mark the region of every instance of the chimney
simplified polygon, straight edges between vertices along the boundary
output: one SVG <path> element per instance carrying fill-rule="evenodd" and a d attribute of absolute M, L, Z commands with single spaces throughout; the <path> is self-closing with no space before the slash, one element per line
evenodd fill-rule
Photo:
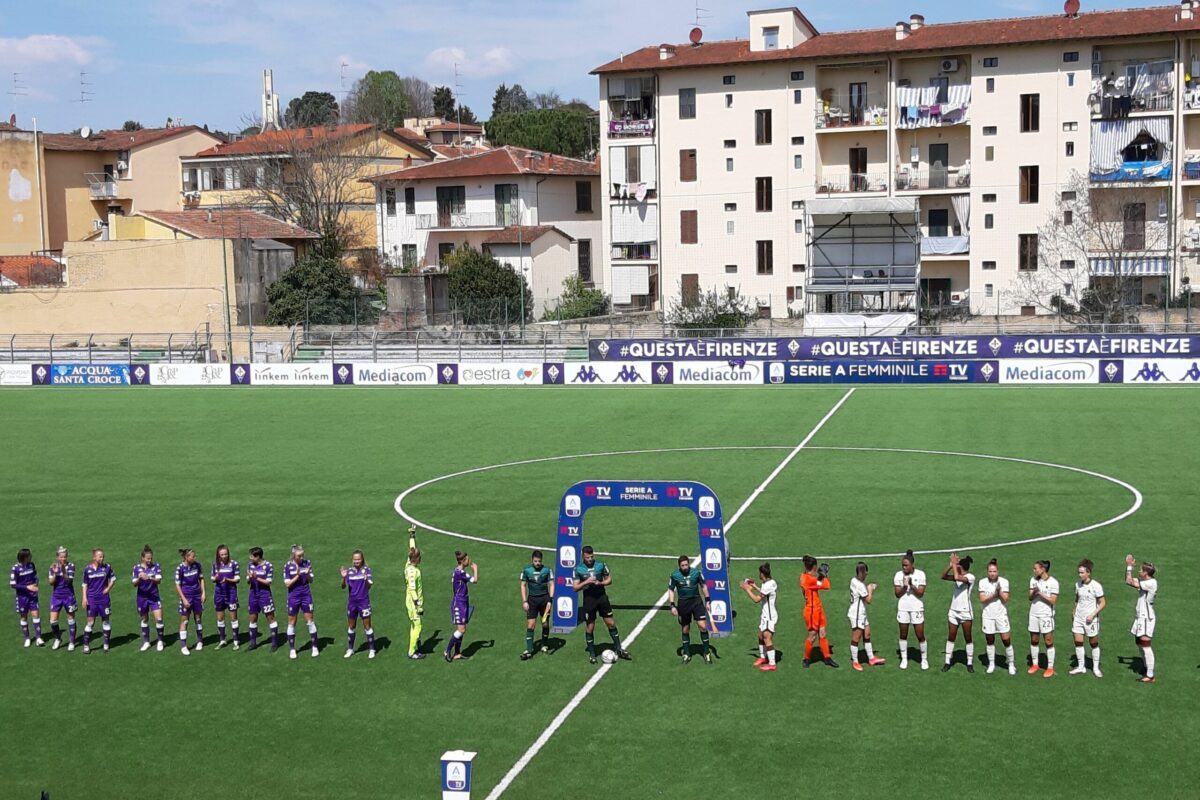
<path fill-rule="evenodd" d="M 207 221 L 210 225 L 213 221 L 213 216 L 212 211 L 210 208 L 207 212 Z"/>
<path fill-rule="evenodd" d="M 907 39 L 910 34 L 909 24 L 901 21 L 896 23 L 895 32 L 896 40 L 899 41 Z"/>
<path fill-rule="evenodd" d="M 660 60 L 667 60 L 675 56 L 676 48 L 672 45 L 663 43 L 665 44 L 660 44 L 659 53 Z"/>
<path fill-rule="evenodd" d="M 924 26 L 925 21 L 923 15 L 919 14 L 912 14 L 910 17 L 910 25 L 909 23 L 910 32 L 915 32 Z"/>
<path fill-rule="evenodd" d="M 413 163 L 412 155 L 406 155 L 404 162 L 404 167 L 407 168 L 411 167 Z"/>
<path fill-rule="evenodd" d="M 526 161 L 528 169 L 532 169 L 536 166 L 535 155 L 532 151 L 526 153 Z"/>
<path fill-rule="evenodd" d="M 1192 0 L 1182 0 L 1180 11 L 1180 19 L 1187 20 L 1191 20 L 1193 17 L 1193 4 Z"/>

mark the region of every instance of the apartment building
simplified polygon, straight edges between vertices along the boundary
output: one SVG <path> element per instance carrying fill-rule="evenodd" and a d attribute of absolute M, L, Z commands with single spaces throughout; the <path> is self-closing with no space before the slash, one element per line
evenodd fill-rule
<path fill-rule="evenodd" d="M 642 48 L 599 67 L 603 205 L 602 263 L 609 285 L 633 287 L 625 307 L 651 307 L 704 290 L 739 290 L 767 314 L 889 311 L 958 304 L 976 314 L 1036 314 L 1053 310 L 1055 296 L 1076 300 L 1089 283 L 1132 274 L 1130 303 L 1149 302 L 1177 293 L 1200 252 L 1200 10 L 1187 0 L 1177 6 L 1104 12 L 1075 13 L 973 22 L 928 23 L 919 13 L 887 29 L 820 33 L 797 8 L 750 11 L 748 39 L 704 43 L 696 30 L 690 43 Z M 1094 243 L 1078 259 L 1062 257 L 1061 241 L 1047 242 L 1048 230 L 1072 225 L 1072 190 L 1106 213 L 1118 232 L 1115 241 Z"/>

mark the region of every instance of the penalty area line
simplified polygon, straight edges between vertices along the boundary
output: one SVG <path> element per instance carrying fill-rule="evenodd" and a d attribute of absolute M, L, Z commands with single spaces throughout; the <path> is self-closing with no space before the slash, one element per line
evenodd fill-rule
<path fill-rule="evenodd" d="M 484 800 L 498 800 L 582 702 L 615 665 L 604 663 L 577 692 L 487 796 Z M 856 390 L 852 386 L 745 500 L 725 524 L 726 533 L 732 528 L 750 506 L 809 443 Z M 623 642 L 623 646 L 630 647 L 653 618 L 663 609 L 669 598 L 669 592 L 663 594 L 654 605 L 640 620 Z M 692 564 L 699 564 L 699 556 Z"/>

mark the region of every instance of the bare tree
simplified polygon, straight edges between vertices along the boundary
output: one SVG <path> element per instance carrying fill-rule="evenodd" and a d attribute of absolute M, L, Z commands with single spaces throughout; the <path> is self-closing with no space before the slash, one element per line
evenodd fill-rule
<path fill-rule="evenodd" d="M 1119 323 L 1126 320 L 1129 308 L 1163 296 L 1163 278 L 1144 274 L 1154 261 L 1168 257 L 1171 251 L 1170 227 L 1165 212 L 1169 185 L 1121 186 L 1093 185 L 1086 176 L 1073 172 L 1060 188 L 1053 213 L 1040 228 L 1035 240 L 1021 236 L 1018 256 L 1028 263 L 1019 265 L 1018 278 L 1011 293 L 1021 305 L 1034 305 L 1075 322 Z"/>
<path fill-rule="evenodd" d="M 413 116 L 426 117 L 434 115 L 433 87 L 426 81 L 416 76 L 406 76 L 401 79 L 402 84 L 410 102 Z"/>

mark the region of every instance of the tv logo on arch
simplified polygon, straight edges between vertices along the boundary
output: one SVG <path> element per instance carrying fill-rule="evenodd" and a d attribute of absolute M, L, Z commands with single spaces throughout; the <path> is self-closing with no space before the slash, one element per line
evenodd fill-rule
<path fill-rule="evenodd" d="M 698 512 L 700 518 L 705 519 L 712 519 L 715 515 L 715 499 L 711 496 L 704 496 L 699 499 Z"/>
<path fill-rule="evenodd" d="M 581 513 L 581 498 L 577 495 L 571 494 L 566 496 L 564 500 L 565 512 L 568 517 L 578 517 Z"/>
<path fill-rule="evenodd" d="M 561 565 L 565 568 L 573 568 L 576 564 L 576 551 L 574 546 L 566 545 L 560 548 L 560 556 L 559 560 Z"/>
<path fill-rule="evenodd" d="M 705 569 L 714 571 L 722 569 L 723 563 L 723 556 L 721 548 L 707 548 L 705 552 Z"/>
<path fill-rule="evenodd" d="M 558 618 L 563 619 L 571 619 L 574 617 L 573 596 L 564 596 L 557 599 L 556 604 L 556 613 Z"/>

